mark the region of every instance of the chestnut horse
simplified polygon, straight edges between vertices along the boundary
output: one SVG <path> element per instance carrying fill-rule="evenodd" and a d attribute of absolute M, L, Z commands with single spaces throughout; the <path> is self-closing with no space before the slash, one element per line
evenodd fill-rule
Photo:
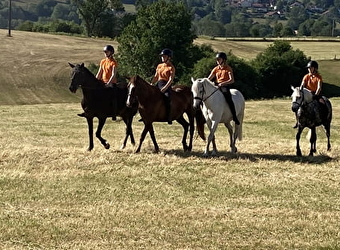
<path fill-rule="evenodd" d="M 112 99 L 113 95 L 112 91 L 117 91 L 117 115 L 121 117 L 126 125 L 126 131 L 124 141 L 120 148 L 124 149 L 129 136 L 132 144 L 135 145 L 135 142 L 132 129 L 132 123 L 134 115 L 137 113 L 137 102 L 133 104 L 130 108 L 126 107 L 127 92 L 127 83 L 116 84 L 118 85 L 114 88 L 105 88 L 103 82 L 99 80 L 85 67 L 83 63 L 74 65 L 70 63 L 69 64 L 72 69 L 71 78 L 71 83 L 68 89 L 74 94 L 80 86 L 83 93 L 83 98 L 81 102 L 81 106 L 85 112 L 85 117 L 88 123 L 89 143 L 88 151 L 90 151 L 94 148 L 93 137 L 93 118 L 97 117 L 99 122 L 95 133 L 97 137 L 106 149 L 110 149 L 110 144 L 105 139 L 101 137 L 101 132 L 107 117 L 112 117 Z"/>
<path fill-rule="evenodd" d="M 154 152 L 159 152 L 159 147 L 156 141 L 153 126 L 153 122 L 168 122 L 167 118 L 165 105 L 164 96 L 157 87 L 150 84 L 137 75 L 129 78 L 128 91 L 127 106 L 131 106 L 135 99 L 140 103 L 138 109 L 144 123 L 144 128 L 141 135 L 139 145 L 135 152 L 140 152 L 141 147 L 148 131 L 154 144 Z M 194 131 L 194 121 L 196 117 L 198 133 L 203 140 L 205 140 L 204 131 L 204 127 L 205 121 L 203 115 L 200 110 L 197 111 L 192 107 L 193 97 L 190 87 L 186 86 L 173 86 L 171 96 L 171 120 L 175 120 L 182 125 L 184 132 L 182 139 L 182 143 L 184 151 L 191 151 Z M 189 131 L 189 145 L 187 144 L 186 139 Z M 185 113 L 190 121 L 188 123 L 184 117 Z"/>

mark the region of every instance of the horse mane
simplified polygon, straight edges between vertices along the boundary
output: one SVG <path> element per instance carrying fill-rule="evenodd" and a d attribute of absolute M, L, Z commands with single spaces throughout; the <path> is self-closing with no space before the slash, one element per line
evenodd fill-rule
<path fill-rule="evenodd" d="M 214 84 L 216 83 L 212 81 L 208 78 L 206 77 L 204 78 L 200 78 L 196 79 L 199 80 L 203 82 L 207 82 L 208 83 L 215 88 L 219 88 Z"/>
<path fill-rule="evenodd" d="M 80 63 L 82 64 L 76 64 L 76 68 L 75 66 L 76 70 L 80 71 L 83 70 L 84 70 L 86 74 L 93 78 L 94 78 L 98 80 L 94 74 L 86 67 L 85 68 L 84 63 Z"/>

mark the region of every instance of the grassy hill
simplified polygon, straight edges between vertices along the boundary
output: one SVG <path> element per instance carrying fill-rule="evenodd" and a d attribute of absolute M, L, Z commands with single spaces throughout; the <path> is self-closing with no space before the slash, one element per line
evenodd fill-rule
<path fill-rule="evenodd" d="M 102 51 L 102 47 L 106 44 L 112 44 L 117 47 L 117 43 L 110 40 L 66 36 L 16 31 L 12 31 L 12 37 L 7 37 L 7 30 L 0 30 L 0 39 L 1 37 L 0 50 L 1 57 L 0 64 L 0 86 L 2 90 L 0 94 L 0 104 L 20 104 L 53 103 L 70 102 L 79 101 L 80 93 L 76 95 L 72 94 L 68 91 L 68 86 L 70 82 L 70 69 L 67 62 L 78 63 L 84 62 L 86 66 L 90 63 L 98 63 L 103 56 Z M 309 56 L 316 60 L 325 60 L 320 62 L 320 66 L 325 82 L 337 85 L 340 83 L 340 73 L 338 69 L 340 65 L 340 61 L 333 60 L 340 49 L 340 42 L 334 42 L 304 41 L 298 42 L 292 41 L 292 45 L 294 49 L 301 49 Z M 198 44 L 211 44 L 215 50 L 227 51 L 231 50 L 236 56 L 247 59 L 255 58 L 257 54 L 267 48 L 272 42 L 254 41 L 234 41 L 222 39 L 216 39 L 200 38 L 195 41 Z"/>

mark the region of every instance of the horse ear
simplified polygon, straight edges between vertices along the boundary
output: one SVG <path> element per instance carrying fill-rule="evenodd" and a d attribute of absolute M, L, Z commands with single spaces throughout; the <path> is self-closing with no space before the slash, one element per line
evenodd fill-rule
<path fill-rule="evenodd" d="M 69 66 L 72 68 L 74 68 L 76 66 L 68 62 Z"/>
<path fill-rule="evenodd" d="M 191 79 L 191 80 L 193 84 L 195 80 L 192 76 Z"/>
<path fill-rule="evenodd" d="M 295 89 L 291 84 L 291 88 L 294 92 Z"/>
<path fill-rule="evenodd" d="M 81 62 L 80 67 L 84 67 L 84 63 L 82 63 Z"/>

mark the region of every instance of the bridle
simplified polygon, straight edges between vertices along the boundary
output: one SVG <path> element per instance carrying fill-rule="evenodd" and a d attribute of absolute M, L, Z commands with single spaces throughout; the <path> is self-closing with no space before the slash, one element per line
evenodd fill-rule
<path fill-rule="evenodd" d="M 204 102 L 209 98 L 220 89 L 218 88 L 216 88 L 211 94 L 204 98 L 203 97 L 205 93 L 205 90 L 203 84 L 202 85 L 202 91 L 199 91 L 203 94 L 202 95 L 201 97 L 198 96 L 194 97 L 194 99 L 199 100 L 201 103 Z"/>
<path fill-rule="evenodd" d="M 298 106 L 299 107 L 301 107 L 303 105 L 304 99 L 304 94 L 302 90 L 298 90 L 300 91 L 300 99 L 301 101 L 300 102 L 296 101 L 292 102 L 294 104 Z"/>

